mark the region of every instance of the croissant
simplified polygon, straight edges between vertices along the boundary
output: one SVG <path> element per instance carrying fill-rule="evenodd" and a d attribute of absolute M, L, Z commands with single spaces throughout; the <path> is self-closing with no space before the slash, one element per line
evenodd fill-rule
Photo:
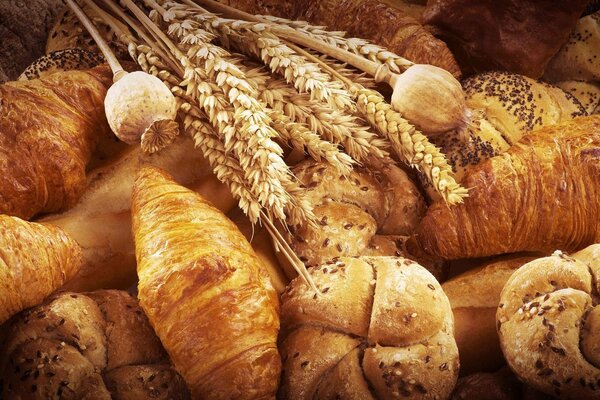
<path fill-rule="evenodd" d="M 423 64 L 431 64 L 447 70 L 458 78 L 461 73 L 454 57 L 444 42 L 436 38 L 415 19 L 399 9 L 391 6 L 382 1 L 358 0 L 294 0 L 276 1 L 252 0 L 220 0 L 220 1 L 253 14 L 269 14 L 290 19 L 295 19 L 307 21 L 314 25 L 325 25 L 329 30 L 346 31 L 348 37 L 358 37 L 367 39 L 390 50 L 416 63 Z"/>
<path fill-rule="evenodd" d="M 573 251 L 592 243 L 600 237 L 600 115 L 576 118 L 563 124 L 540 129 L 526 136 L 505 153 L 490 159 L 468 170 L 461 184 L 470 189 L 469 196 L 462 205 L 449 207 L 443 202 L 436 202 L 430 207 L 417 230 L 417 239 L 425 251 L 446 259 L 471 258 L 521 251 L 536 251 L 550 253 L 557 248 Z"/>
<path fill-rule="evenodd" d="M 0 215 L 0 325 L 13 315 L 24 309 L 38 304 L 75 274 L 81 266 L 82 262 L 81 250 L 76 242 L 59 228 L 48 225 L 24 221 L 16 217 Z"/>
<path fill-rule="evenodd" d="M 177 369 L 188 385 L 194 398 L 211 399 L 273 399 L 277 388 L 281 364 L 276 343 L 279 327 L 277 295 L 252 248 L 234 224 L 199 195 L 177 184 L 165 173 L 153 167 L 143 167 L 137 175 L 132 202 L 133 229 L 138 266 L 140 303 Z"/>
<path fill-rule="evenodd" d="M 600 307 L 596 304 L 600 286 L 600 244 L 596 244 L 570 256 L 558 251 L 551 256 L 537 259 L 526 264 L 514 273 L 503 289 L 497 315 L 497 326 L 502 350 L 509 366 L 522 381 L 540 391 L 564 399 L 590 400 L 599 398 L 600 386 Z"/>
<path fill-rule="evenodd" d="M 3 102 L 0 117 L 0 212 L 28 219 L 41 212 L 56 212 L 73 206 L 82 194 L 85 187 L 85 169 L 94 147 L 101 137 L 110 133 L 104 114 L 103 100 L 111 82 L 109 71 L 106 67 L 85 71 L 73 71 L 57 73 L 38 80 L 11 82 L 0 86 L 0 98 Z"/>

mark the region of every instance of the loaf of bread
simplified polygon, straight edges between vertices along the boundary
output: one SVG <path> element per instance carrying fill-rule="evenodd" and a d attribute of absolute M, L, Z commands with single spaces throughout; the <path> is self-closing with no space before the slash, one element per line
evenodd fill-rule
<path fill-rule="evenodd" d="M 564 399 L 592 400 L 598 399 L 600 376 L 600 308 L 597 304 L 597 297 L 600 292 L 600 244 L 596 244 L 570 256 L 558 251 L 551 256 L 537 259 L 523 266 L 513 274 L 503 289 L 497 315 L 498 332 L 503 353 L 510 367 L 522 381 L 543 392 Z"/>
<path fill-rule="evenodd" d="M 136 178 L 132 202 L 133 229 L 139 280 L 138 288 L 141 305 L 178 371 L 187 383 L 194 398 L 209 399 L 272 399 L 277 389 L 281 363 L 276 343 L 279 328 L 278 299 L 267 274 L 249 243 L 231 221 L 199 195 L 175 183 L 171 177 L 157 168 L 148 166 L 141 169 Z"/>
<path fill-rule="evenodd" d="M 326 26 L 328 30 L 347 32 L 347 36 L 364 38 L 416 63 L 423 64 L 431 64 L 447 70 L 458 78 L 461 73 L 452 54 L 444 42 L 436 38 L 415 19 L 398 8 L 389 5 L 379 0 L 268 0 L 219 0 L 219 1 L 253 14 L 268 14 L 295 20 L 304 20 L 314 25 Z"/>
<path fill-rule="evenodd" d="M 505 153 L 490 159 L 468 170 L 462 182 L 463 186 L 470 188 L 468 197 L 463 204 L 451 207 L 440 201 L 433 204 L 428 210 L 417 231 L 417 238 L 427 252 L 446 259 L 473 258 L 522 251 L 533 251 L 547 254 L 558 248 L 573 252 L 600 239 L 600 116 L 595 115 L 588 117 L 579 117 L 566 123 L 541 129 L 527 135 Z"/>
<path fill-rule="evenodd" d="M 104 98 L 111 81 L 110 71 L 105 67 L 85 71 L 72 71 L 57 73 L 37 80 L 11 82 L 0 86 L 0 96 L 3 100 L 0 118 L 0 212 L 28 219 L 41 212 L 55 212 L 71 208 L 84 192 L 86 181 L 86 167 L 93 149 L 100 139 L 111 134 L 104 113 Z"/>
<path fill-rule="evenodd" d="M 26 80 L 37 79 L 56 72 L 75 70 L 83 70 L 95 67 L 102 63 L 104 59 L 100 54 L 87 50 L 76 48 L 70 48 L 68 49 L 54 51 L 37 59 L 24 70 L 19 77 L 19 80 Z"/>
<path fill-rule="evenodd" d="M 565 122 L 579 116 L 589 115 L 587 111 L 577 98 L 557 87 L 528 78 L 522 75 L 505 72 L 487 72 L 470 77 L 462 82 L 467 106 L 470 113 L 470 122 L 464 129 L 448 132 L 430 139 L 442 149 L 460 182 L 468 168 L 496 155 L 503 153 L 527 133 L 536 129 Z M 429 190 L 433 197 L 433 191 Z"/>
<path fill-rule="evenodd" d="M 547 64 L 567 40 L 578 19 L 589 0 L 548 0 L 544 1 L 534 0 L 429 0 L 423 15 L 424 23 L 436 25 L 441 31 L 442 36 L 449 45 L 465 72 L 480 72 L 492 70 L 502 70 L 521 74 L 534 78 L 541 77 Z"/>
<path fill-rule="evenodd" d="M 489 372 L 494 372 L 505 363 L 501 350 L 496 329 L 496 313 L 502 289 L 515 270 L 526 263 L 534 259 L 534 257 L 505 257 L 498 260 L 491 261 L 481 266 L 454 277 L 441 285 L 450 302 L 455 322 L 455 336 L 459 352 L 461 368 L 461 375 L 467 375 L 482 371 Z"/>
<path fill-rule="evenodd" d="M 49 224 L 42 224 L 24 221 L 16 217 L 12 217 L 0 214 L 0 324 L 4 323 L 10 317 L 26 308 L 34 306 L 42 302 L 46 297 L 59 288 L 76 274 L 82 265 L 82 256 L 80 247 L 71 237 L 62 230 Z"/>
<path fill-rule="evenodd" d="M 77 274 L 66 286 L 67 290 L 78 291 L 94 290 L 101 288 L 113 288 L 126 289 L 137 281 L 134 242 L 131 233 L 131 198 L 136 173 L 142 165 L 153 165 L 164 169 L 170 173 L 183 185 L 201 194 L 221 210 L 227 212 L 235 203 L 227 187 L 218 181 L 212 173 L 210 167 L 199 150 L 193 150 L 193 142 L 190 138 L 181 136 L 166 148 L 155 154 L 150 155 L 143 153 L 139 146 L 129 147 L 119 154 L 113 155 L 112 159 L 104 165 L 89 172 L 86 191 L 76 206 L 62 213 L 45 217 L 43 221 L 60 227 L 70 234 L 79 244 L 83 251 L 84 264 Z"/>
<path fill-rule="evenodd" d="M 21 313 L 9 324 L 0 352 L 0 393 L 3 399 L 83 399 L 95 400 L 152 398 L 180 400 L 189 399 L 189 393 L 181 378 L 172 368 L 164 350 L 135 299 L 125 292 L 112 290 L 78 294 L 69 292 L 56 295 L 44 304 Z"/>
<path fill-rule="evenodd" d="M 459 365 L 456 345 L 453 335 L 453 321 L 449 302 L 437 281 L 427 270 L 410 260 L 398 257 L 364 257 L 360 258 L 346 258 L 309 269 L 310 273 L 321 293 L 317 294 L 300 278 L 294 279 L 282 297 L 282 335 L 280 347 L 283 359 L 283 369 L 279 397 L 283 399 L 390 399 L 397 398 L 420 399 L 447 399 L 456 383 Z"/>
<path fill-rule="evenodd" d="M 579 19 L 567 42 L 551 60 L 546 69 L 544 75 L 544 80 L 552 82 L 571 80 L 596 81 L 600 81 L 600 58 L 598 58 L 600 46 L 600 11 Z"/>

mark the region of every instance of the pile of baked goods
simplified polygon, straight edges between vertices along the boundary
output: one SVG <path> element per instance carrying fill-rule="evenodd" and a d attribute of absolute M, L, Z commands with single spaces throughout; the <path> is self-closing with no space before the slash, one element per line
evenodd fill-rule
<path fill-rule="evenodd" d="M 16 63 L 4 68 L 14 80 L 0 85 L 0 399 L 481 399 L 485 400 L 600 399 L 600 58 L 600 6 L 597 1 L 477 0 L 220 0 L 67 0 L 65 10 L 40 10 L 49 38 L 36 46 L 47 51 L 28 67 Z"/>

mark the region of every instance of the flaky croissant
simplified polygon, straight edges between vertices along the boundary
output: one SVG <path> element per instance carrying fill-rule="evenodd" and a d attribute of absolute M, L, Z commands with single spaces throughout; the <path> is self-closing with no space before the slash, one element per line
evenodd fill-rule
<path fill-rule="evenodd" d="M 558 248 L 571 252 L 594 242 L 600 237 L 600 116 L 579 117 L 563 124 L 540 129 L 526 136 L 505 153 L 490 159 L 468 170 L 462 182 L 463 186 L 469 188 L 469 196 L 462 205 L 449 206 L 442 202 L 435 203 L 428 210 L 417 231 L 417 239 L 426 251 L 446 259 L 471 258 L 521 251 L 551 252 Z"/>
<path fill-rule="evenodd" d="M 134 189 L 132 205 L 133 228 L 138 266 L 140 303 L 177 369 L 188 385 L 195 399 L 273 399 L 277 388 L 281 364 L 276 343 L 279 328 L 278 299 L 266 272 L 249 244 L 232 222 L 199 195 L 177 184 L 165 173 L 153 167 L 143 167 L 138 174 Z"/>
<path fill-rule="evenodd" d="M 50 294 L 61 286 L 77 272 L 82 264 L 82 256 L 80 247 L 73 239 L 59 228 L 49 225 L 24 221 L 16 217 L 0 215 L 0 325 L 13 315 L 26 308 L 31 307 L 41 302 Z"/>
<path fill-rule="evenodd" d="M 0 177 L 0 212 L 28 219 L 41 212 L 55 212 L 73 206 L 85 190 L 85 169 L 93 149 L 101 137 L 111 133 L 106 121 L 103 103 L 106 92 L 111 82 L 109 69 L 102 67 L 87 71 L 75 71 L 61 72 L 37 80 L 12 82 L 0 86 Z"/>

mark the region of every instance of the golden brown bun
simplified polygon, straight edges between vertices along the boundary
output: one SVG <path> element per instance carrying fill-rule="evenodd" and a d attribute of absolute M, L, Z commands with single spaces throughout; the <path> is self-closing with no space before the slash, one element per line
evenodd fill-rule
<path fill-rule="evenodd" d="M 531 257 L 518 257 L 493 261 L 455 277 L 443 283 L 442 287 L 451 304 L 455 322 L 455 328 L 454 332 L 459 352 L 461 368 L 461 375 L 468 375 L 479 371 L 493 372 L 502 366 L 505 362 L 501 351 L 496 329 L 496 312 L 500 299 L 500 294 L 505 284 L 516 269 L 535 258 Z"/>
<path fill-rule="evenodd" d="M 144 382 L 132 382 L 134 376 L 156 376 L 161 377 L 170 367 L 163 349 L 136 300 L 124 291 L 99 291 L 86 294 L 64 293 L 55 296 L 46 303 L 21 313 L 8 325 L 5 339 L 1 345 L 0 359 L 0 388 L 3 398 L 52 399 L 91 399 L 132 398 L 144 387 Z M 188 391 L 173 371 L 168 373 L 174 384 L 170 391 L 156 385 L 158 390 L 149 398 L 189 398 Z"/>
<path fill-rule="evenodd" d="M 219 0 L 224 3 L 253 14 L 269 14 L 294 20 L 297 19 L 307 21 L 312 24 L 326 26 L 328 30 L 347 31 L 347 37 L 360 37 L 387 48 L 391 51 L 418 64 L 431 64 L 447 70 L 458 78 L 461 73 L 452 54 L 444 42 L 436 38 L 417 21 L 401 8 L 388 5 L 381 1 L 359 0 L 225 0 Z"/>
<path fill-rule="evenodd" d="M 600 48 L 600 11 L 579 19 L 566 44 L 562 46 L 559 52 L 553 57 L 545 71 L 544 75 L 544 79 L 551 82 L 570 80 L 600 81 L 600 58 L 598 58 L 598 52 Z"/>
<path fill-rule="evenodd" d="M 104 113 L 104 97 L 111 82 L 109 70 L 104 67 L 86 71 L 72 71 L 57 73 L 38 80 L 10 82 L 0 86 L 0 96 L 3 100 L 0 118 L 0 212 L 28 219 L 41 212 L 55 212 L 72 207 L 84 192 L 86 165 L 90 159 L 92 150 L 101 137 L 109 135 L 110 131 Z"/>
<path fill-rule="evenodd" d="M 415 399 L 448 398 L 455 383 L 458 373 L 458 356 L 453 334 L 453 321 L 449 303 L 440 286 L 432 275 L 422 267 L 407 259 L 396 257 L 364 257 L 343 259 L 308 270 L 322 294 L 318 295 L 302 280 L 296 277 L 282 296 L 282 336 L 281 349 L 284 365 L 279 397 L 291 400 L 302 399 L 335 399 L 337 394 L 344 399 L 387 399 L 399 396 Z"/>
<path fill-rule="evenodd" d="M 280 368 L 280 360 L 276 345 L 279 323 L 277 295 L 252 248 L 234 224 L 199 195 L 175 183 L 171 177 L 157 168 L 147 166 L 141 169 L 136 178 L 132 203 L 133 228 L 139 279 L 138 291 L 141 305 L 170 356 L 177 371 L 181 374 L 196 398 L 225 399 L 253 399 L 272 398 L 276 392 Z"/>
<path fill-rule="evenodd" d="M 337 257 L 348 256 L 353 257 L 369 254 L 369 248 L 375 247 L 376 233 L 382 235 L 404 236 L 412 234 L 426 209 L 425 201 L 416 186 L 401 169 L 393 166 L 385 167 L 378 170 L 355 169 L 346 177 L 337 172 L 330 164 L 307 160 L 293 167 L 293 172 L 307 189 L 307 199 L 312 202 L 318 222 L 318 227 L 306 225 L 292 231 L 291 246 L 306 264 L 312 266 L 318 265 Z M 398 249 L 386 246 L 380 250 L 389 249 L 389 253 L 380 253 L 376 255 L 395 255 Z"/>
<path fill-rule="evenodd" d="M 190 398 L 189 393 L 181 376 L 177 374 L 171 366 L 167 364 L 156 364 L 152 365 L 134 365 L 119 367 L 105 374 L 104 379 L 107 389 L 111 392 L 113 399 L 124 400 L 159 399 L 178 400 L 185 400 Z"/>
<path fill-rule="evenodd" d="M 93 290 L 103 288 L 115 288 L 126 289 L 135 283 L 137 279 L 133 237 L 131 233 L 131 197 L 136 173 L 141 166 L 148 164 L 163 168 L 174 176 L 183 185 L 201 194 L 226 213 L 235 203 L 226 185 L 219 182 L 199 150 L 194 149 L 193 141 L 189 137 L 181 136 L 166 148 L 157 153 L 150 155 L 143 153 L 140 146 L 131 146 L 104 165 L 88 173 L 87 188 L 77 205 L 63 213 L 50 215 L 42 220 L 58 226 L 70 233 L 83 249 L 84 264 L 77 275 L 67 284 L 66 289 L 74 291 Z"/>
<path fill-rule="evenodd" d="M 459 379 L 452 396 L 450 400 L 522 400 L 521 391 L 521 384 L 511 371 L 506 367 L 494 373 L 476 373 Z"/>
<path fill-rule="evenodd" d="M 600 82 L 589 82 L 574 80 L 569 81 L 563 81 L 557 82 L 554 84 L 577 99 L 590 115 L 600 113 Z"/>
<path fill-rule="evenodd" d="M 59 228 L 53 226 L 23 221 L 21 219 L 0 214 L 0 324 L 4 323 L 8 318 L 24 309 L 38 304 L 54 291 L 61 287 L 65 282 L 73 277 L 82 266 L 82 256 L 80 247 L 69 235 Z"/>
<path fill-rule="evenodd" d="M 600 239 L 600 116 L 579 117 L 566 123 L 541 129 L 527 135 L 504 154 L 492 158 L 468 170 L 462 183 L 464 187 L 470 188 L 468 197 L 463 204 L 450 207 L 440 201 L 432 204 L 417 231 L 418 239 L 425 251 L 446 259 L 471 258 L 522 251 L 535 251 L 548 253 L 559 247 L 567 251 L 576 250 Z"/>
<path fill-rule="evenodd" d="M 595 303 L 600 285 L 599 276 L 592 272 L 600 270 L 600 243 L 585 250 L 581 257 L 576 253 L 571 257 L 557 250 L 552 256 L 537 259 L 528 263 L 515 272 L 503 289 L 497 315 L 498 329 L 502 350 L 510 367 L 522 381 L 543 392 L 565 399 L 598 399 L 600 372 L 600 309 Z"/>
<path fill-rule="evenodd" d="M 456 56 L 464 70 L 479 72 L 491 70 L 504 70 L 521 74 L 536 78 L 540 77 L 549 61 L 566 41 L 589 0 L 571 0 L 567 2 L 560 0 L 498 0 L 494 1 L 484 0 L 430 0 L 423 15 L 424 23 L 436 25 L 441 30 L 444 38 Z"/>
<path fill-rule="evenodd" d="M 463 81 L 466 103 L 471 115 L 471 122 L 462 130 L 452 131 L 432 138 L 433 142 L 441 148 L 455 172 L 457 179 L 462 180 L 465 172 L 469 167 L 506 151 L 527 133 L 539 128 L 565 122 L 576 117 L 588 114 L 585 108 L 575 97 L 556 87 L 516 74 L 505 72 L 488 72 L 473 76 Z"/>

